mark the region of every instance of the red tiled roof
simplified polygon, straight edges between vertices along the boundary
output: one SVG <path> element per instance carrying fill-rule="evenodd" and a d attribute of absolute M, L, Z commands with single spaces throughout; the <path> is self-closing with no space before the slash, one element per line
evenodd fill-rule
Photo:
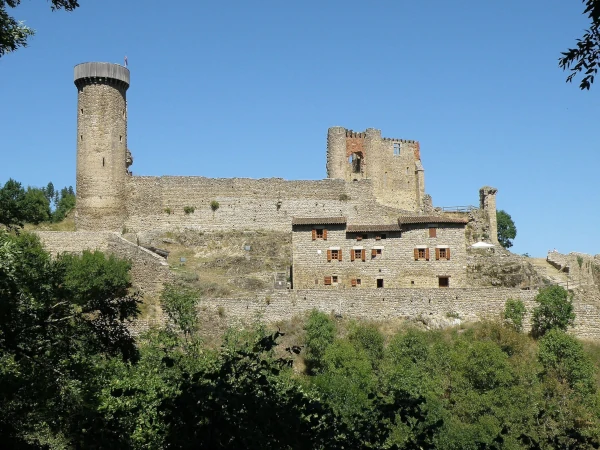
<path fill-rule="evenodd" d="M 314 225 L 337 224 L 346 224 L 347 220 L 346 217 L 337 216 L 339 217 L 324 217 L 306 218 L 302 218 L 296 217 L 292 218 L 292 225 Z"/>
<path fill-rule="evenodd" d="M 401 231 L 401 226 L 397 223 L 393 224 L 375 225 L 348 225 L 346 231 L 351 232 L 369 232 L 392 231 Z"/>
<path fill-rule="evenodd" d="M 398 220 L 399 225 L 406 224 L 412 224 L 435 223 L 452 223 L 465 224 L 469 222 L 467 218 L 456 217 L 434 216 L 405 216 L 403 217 L 399 217 Z"/>

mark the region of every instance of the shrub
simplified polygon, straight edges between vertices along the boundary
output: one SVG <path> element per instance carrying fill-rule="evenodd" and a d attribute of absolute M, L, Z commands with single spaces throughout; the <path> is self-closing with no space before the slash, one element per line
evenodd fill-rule
<path fill-rule="evenodd" d="M 526 308 L 524 304 L 521 300 L 515 299 L 508 299 L 505 304 L 505 308 L 503 314 L 503 318 L 505 322 L 511 326 L 517 331 L 522 331 L 523 318 L 526 312 Z"/>
<path fill-rule="evenodd" d="M 348 337 L 351 343 L 356 347 L 365 351 L 374 367 L 377 367 L 379 363 L 383 358 L 384 354 L 384 338 L 376 326 L 368 324 L 361 324 L 357 325 L 354 325 Z"/>
<path fill-rule="evenodd" d="M 168 207 L 164 209 L 164 211 L 165 213 L 170 215 L 172 212 L 171 208 Z"/>
<path fill-rule="evenodd" d="M 219 209 L 220 206 L 218 201 L 214 200 L 210 202 L 210 207 L 213 212 L 214 212 Z"/>
<path fill-rule="evenodd" d="M 335 336 L 335 324 L 329 316 L 317 310 L 313 310 L 310 314 L 305 326 L 306 336 L 306 351 L 305 360 L 310 371 L 315 372 L 322 368 L 322 359 L 325 352 L 334 340 Z"/>
<path fill-rule="evenodd" d="M 194 212 L 195 210 L 196 209 L 192 206 L 185 206 L 184 209 L 185 214 L 190 214 Z"/>
<path fill-rule="evenodd" d="M 559 380 L 568 382 L 571 388 L 583 394 L 595 392 L 594 368 L 590 359 L 585 353 L 581 342 L 558 329 L 552 329 L 539 342 L 539 352 L 538 357 L 546 372 L 553 373 Z"/>
<path fill-rule="evenodd" d="M 539 303 L 538 307 L 534 308 L 532 318 L 533 325 L 532 329 L 534 336 L 542 336 L 549 331 L 556 328 L 564 331 L 574 323 L 575 315 L 573 311 L 573 306 L 569 294 L 563 287 L 557 285 L 540 289 L 539 294 L 535 297 L 535 301 Z"/>

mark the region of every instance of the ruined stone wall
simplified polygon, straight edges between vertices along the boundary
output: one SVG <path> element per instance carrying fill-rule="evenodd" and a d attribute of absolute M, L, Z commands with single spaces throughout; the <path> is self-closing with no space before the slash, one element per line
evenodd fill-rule
<path fill-rule="evenodd" d="M 116 234 L 112 234 L 108 243 L 107 251 L 121 258 L 131 261 L 132 265 L 130 272 L 132 278 L 133 286 L 138 289 L 144 297 L 159 295 L 163 288 L 164 284 L 174 280 L 174 275 L 169 271 L 169 266 L 165 259 L 158 255 L 144 248 L 130 242 Z"/>
<path fill-rule="evenodd" d="M 569 286 L 590 286 L 595 285 L 600 286 L 600 255 L 593 256 L 588 254 L 573 252 L 566 254 L 562 254 L 556 251 L 549 251 L 546 259 L 551 265 L 567 274 L 569 282 Z"/>
<path fill-rule="evenodd" d="M 377 279 L 383 279 L 384 288 L 396 288 L 438 288 L 438 276 L 449 277 L 451 287 L 467 287 L 466 272 L 466 256 L 464 232 L 464 226 L 456 224 L 434 224 L 436 229 L 436 237 L 429 237 L 428 223 L 419 225 L 405 225 L 403 231 L 389 231 L 362 233 L 347 233 L 345 225 L 294 226 L 292 240 L 294 260 L 293 269 L 293 279 L 294 289 L 363 290 L 377 288 Z M 417 247 L 429 248 L 429 260 L 415 260 L 414 253 Z M 450 248 L 450 260 L 436 260 L 436 247 Z M 312 239 L 312 228 L 327 228 L 327 239 Z M 343 260 L 327 260 L 328 249 L 340 249 Z M 365 249 L 365 262 L 361 257 L 352 259 L 352 251 Z M 324 287 L 324 277 L 337 277 L 338 282 Z M 360 279 L 360 285 L 352 286 L 352 279 Z M 373 250 L 381 249 L 381 255 L 372 255 Z M 357 241 L 356 237 L 364 235 L 368 238 Z M 384 234 L 386 239 L 375 239 Z"/>
<path fill-rule="evenodd" d="M 127 241 L 117 234 L 110 232 L 61 232 L 41 231 L 36 232 L 45 248 L 53 255 L 60 253 L 70 253 L 79 254 L 86 250 L 98 250 L 109 253 L 128 260 L 132 263 L 131 273 L 133 286 L 145 296 L 157 296 L 162 289 L 163 284 L 173 279 L 166 261 L 161 257 L 145 249 Z"/>
<path fill-rule="evenodd" d="M 202 299 L 198 306 L 206 313 L 218 314 L 232 324 L 242 322 L 249 323 L 259 318 L 266 322 L 277 322 L 315 309 L 328 313 L 338 314 L 344 317 L 375 321 L 399 318 L 414 319 L 418 317 L 456 315 L 465 321 L 476 321 L 486 318 L 495 319 L 499 318 L 507 299 L 521 299 L 528 310 L 524 320 L 524 329 L 529 332 L 531 325 L 531 312 L 538 304 L 533 300 L 538 291 L 506 288 L 420 289 L 384 289 L 365 291 L 312 289 L 295 291 L 280 291 L 263 298 L 239 299 Z M 576 297 L 574 303 L 576 317 L 575 326 L 570 332 L 578 337 L 593 340 L 600 340 L 600 295 L 595 297 Z"/>
<path fill-rule="evenodd" d="M 246 230 L 267 229 L 275 231 L 291 231 L 291 220 L 293 216 L 311 217 L 326 216 L 345 216 L 357 221 L 366 220 L 375 223 L 390 223 L 397 219 L 400 211 L 377 204 L 372 194 L 372 182 L 368 180 L 350 183 L 339 180 L 301 181 L 288 181 L 278 178 L 264 179 L 185 177 L 130 177 L 127 188 L 129 193 L 127 204 L 128 217 L 124 224 L 128 232 L 141 233 L 159 230 L 191 229 L 208 230 Z M 218 202 L 219 208 L 213 212 L 210 204 L 214 201 Z M 187 214 L 183 210 L 187 207 L 194 207 L 194 212 Z"/>
<path fill-rule="evenodd" d="M 333 127 L 328 130 L 327 167 L 328 178 L 340 179 L 348 181 L 368 179 L 373 181 L 373 193 L 378 202 L 384 205 L 409 211 L 417 211 L 421 209 L 425 192 L 424 170 L 420 160 L 420 151 L 419 142 L 399 139 L 382 138 L 380 130 L 370 128 L 363 132 L 356 132 L 339 127 Z M 356 157 L 361 159 L 359 166 L 355 161 Z"/>

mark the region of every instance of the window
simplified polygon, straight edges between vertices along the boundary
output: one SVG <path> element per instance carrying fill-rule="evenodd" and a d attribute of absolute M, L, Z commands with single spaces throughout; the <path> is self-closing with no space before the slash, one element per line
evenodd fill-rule
<path fill-rule="evenodd" d="M 317 239 L 323 239 L 325 242 L 327 239 L 327 230 L 324 228 L 313 228 L 313 241 Z"/>
<path fill-rule="evenodd" d="M 439 287 L 442 288 L 448 288 L 449 286 L 449 277 L 438 277 L 439 283 Z"/>
<path fill-rule="evenodd" d="M 400 143 L 394 143 L 393 146 L 393 152 L 394 156 L 399 156 L 400 154 Z"/>
<path fill-rule="evenodd" d="M 379 288 L 383 288 L 384 286 L 384 280 L 382 279 L 377 279 L 376 282 L 376 287 Z"/>
<path fill-rule="evenodd" d="M 450 258 L 450 249 L 448 248 L 436 248 L 436 260 L 449 260 Z"/>
<path fill-rule="evenodd" d="M 435 238 L 437 234 L 437 230 L 436 227 L 429 227 L 429 237 L 431 238 Z"/>
<path fill-rule="evenodd" d="M 327 240 L 327 229 L 313 229 L 312 232 L 312 240 L 320 239 Z"/>
<path fill-rule="evenodd" d="M 351 258 L 351 261 L 360 260 L 365 261 L 366 259 L 366 251 L 363 249 L 352 249 L 350 254 Z"/>
<path fill-rule="evenodd" d="M 356 279 L 357 285 L 361 285 L 361 279 Z"/>
<path fill-rule="evenodd" d="M 330 249 L 328 250 L 327 251 L 327 261 L 330 262 L 333 260 L 337 260 L 341 261 L 342 259 L 342 254 L 341 250 L 337 249 Z"/>
<path fill-rule="evenodd" d="M 362 241 L 363 237 L 362 235 L 357 235 L 356 238 L 357 241 Z"/>
<path fill-rule="evenodd" d="M 371 256 L 373 260 L 379 256 L 380 258 L 382 254 L 382 249 L 380 248 L 373 248 L 371 251 Z"/>
<path fill-rule="evenodd" d="M 324 278 L 324 285 L 331 285 L 332 283 L 332 278 L 331 276 L 327 276 L 325 277 Z"/>
<path fill-rule="evenodd" d="M 357 286 L 361 285 L 361 279 L 351 279 L 351 287 L 357 287 Z"/>
<path fill-rule="evenodd" d="M 429 249 L 424 247 L 420 248 L 415 248 L 414 251 L 414 259 L 417 260 L 429 260 Z"/>
<path fill-rule="evenodd" d="M 338 282 L 338 276 L 334 275 L 333 277 L 332 275 L 332 283 L 337 284 Z"/>
<path fill-rule="evenodd" d="M 385 234 L 381 234 L 380 239 L 386 239 L 387 237 L 387 235 Z"/>
<path fill-rule="evenodd" d="M 381 236 L 380 235 L 376 235 L 375 238 L 375 240 L 381 240 Z"/>

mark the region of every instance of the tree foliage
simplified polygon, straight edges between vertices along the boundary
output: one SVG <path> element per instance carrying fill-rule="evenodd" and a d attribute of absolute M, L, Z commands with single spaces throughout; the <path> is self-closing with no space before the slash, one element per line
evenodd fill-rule
<path fill-rule="evenodd" d="M 579 86 L 581 90 L 585 89 L 589 90 L 597 73 L 600 60 L 600 0 L 582 0 L 585 6 L 583 14 L 587 15 L 591 22 L 590 28 L 585 31 L 583 37 L 576 40 L 576 47 L 567 49 L 559 59 L 559 67 L 563 69 L 571 72 L 568 76 L 566 81 L 571 83 L 576 75 L 581 74 L 582 78 Z"/>
<path fill-rule="evenodd" d="M 317 310 L 313 310 L 309 315 L 305 325 L 306 337 L 305 341 L 306 345 L 305 359 L 309 369 L 313 373 L 317 372 L 322 366 L 322 360 L 326 350 L 334 341 L 336 331 L 334 322 L 329 316 Z"/>
<path fill-rule="evenodd" d="M 509 248 L 513 246 L 512 241 L 517 235 L 517 230 L 513 220 L 510 215 L 503 210 L 498 210 L 496 214 L 497 226 L 497 235 L 499 243 L 505 248 Z"/>
<path fill-rule="evenodd" d="M 75 206 L 75 194 L 72 187 L 64 188 L 58 191 L 51 182 L 44 188 L 27 187 L 27 190 L 17 181 L 10 178 L 0 190 L 0 223 L 10 230 L 22 228 L 25 223 L 37 224 L 48 221 L 61 222 Z"/>
<path fill-rule="evenodd" d="M 96 252 L 50 258 L 34 235 L 1 233 L 0 238 L 0 435 L 3 447 L 26 449 L 104 448 L 135 449 L 357 449 L 509 449 L 600 448 L 600 403 L 597 396 L 597 366 L 579 341 L 554 327 L 537 341 L 502 322 L 486 322 L 459 330 L 431 331 L 403 328 L 386 340 L 375 324 L 337 322 L 315 310 L 306 318 L 304 352 L 299 344 L 278 349 L 281 332 L 268 332 L 262 323 L 247 329 L 232 328 L 224 335 L 220 347 L 207 346 L 200 340 L 197 294 L 172 284 L 162 298 L 163 306 L 176 326 L 150 330 L 134 342 L 125 325 L 137 313 L 137 299 L 130 295 L 129 263 Z M 311 358 L 315 368 L 301 375 L 292 369 L 294 359 Z M 554 296 L 565 301 L 563 293 L 541 291 L 540 305 L 555 305 Z M 519 318 L 523 308 L 513 301 L 506 316 Z"/>
<path fill-rule="evenodd" d="M 547 332 L 553 329 L 558 329 L 564 331 L 574 323 L 575 315 L 573 311 L 573 305 L 569 293 L 561 286 L 555 285 L 540 289 L 534 300 L 540 305 L 533 309 L 532 320 L 533 325 L 532 328 L 533 334 L 537 336 L 542 336 Z"/>
<path fill-rule="evenodd" d="M 137 314 L 137 299 L 129 295 L 128 263 L 105 257 L 100 253 L 87 253 L 80 257 L 67 255 L 53 261 L 43 249 L 37 237 L 24 233 L 17 237 L 0 232 L 0 355 L 0 433 L 17 447 L 28 442 L 41 446 L 66 440 L 71 429 L 81 427 L 80 421 L 93 409 L 93 391 L 88 384 L 98 379 L 97 364 L 103 358 L 117 357 L 127 360 L 136 360 L 137 350 L 125 325 L 126 321 Z"/>
<path fill-rule="evenodd" d="M 0 0 L 0 58 L 7 53 L 12 52 L 21 47 L 26 47 L 28 43 L 28 38 L 34 35 L 35 31 L 24 24 L 24 22 L 17 20 L 8 13 L 8 8 L 16 8 L 21 2 L 21 0 Z M 51 8 L 53 11 L 63 9 L 70 12 L 79 6 L 78 0 L 51 0 Z"/>
<path fill-rule="evenodd" d="M 508 299 L 505 304 L 505 308 L 503 313 L 503 317 L 506 322 L 517 331 L 522 331 L 523 323 L 523 319 L 526 312 L 526 308 L 524 304 L 521 300 L 517 299 Z"/>

